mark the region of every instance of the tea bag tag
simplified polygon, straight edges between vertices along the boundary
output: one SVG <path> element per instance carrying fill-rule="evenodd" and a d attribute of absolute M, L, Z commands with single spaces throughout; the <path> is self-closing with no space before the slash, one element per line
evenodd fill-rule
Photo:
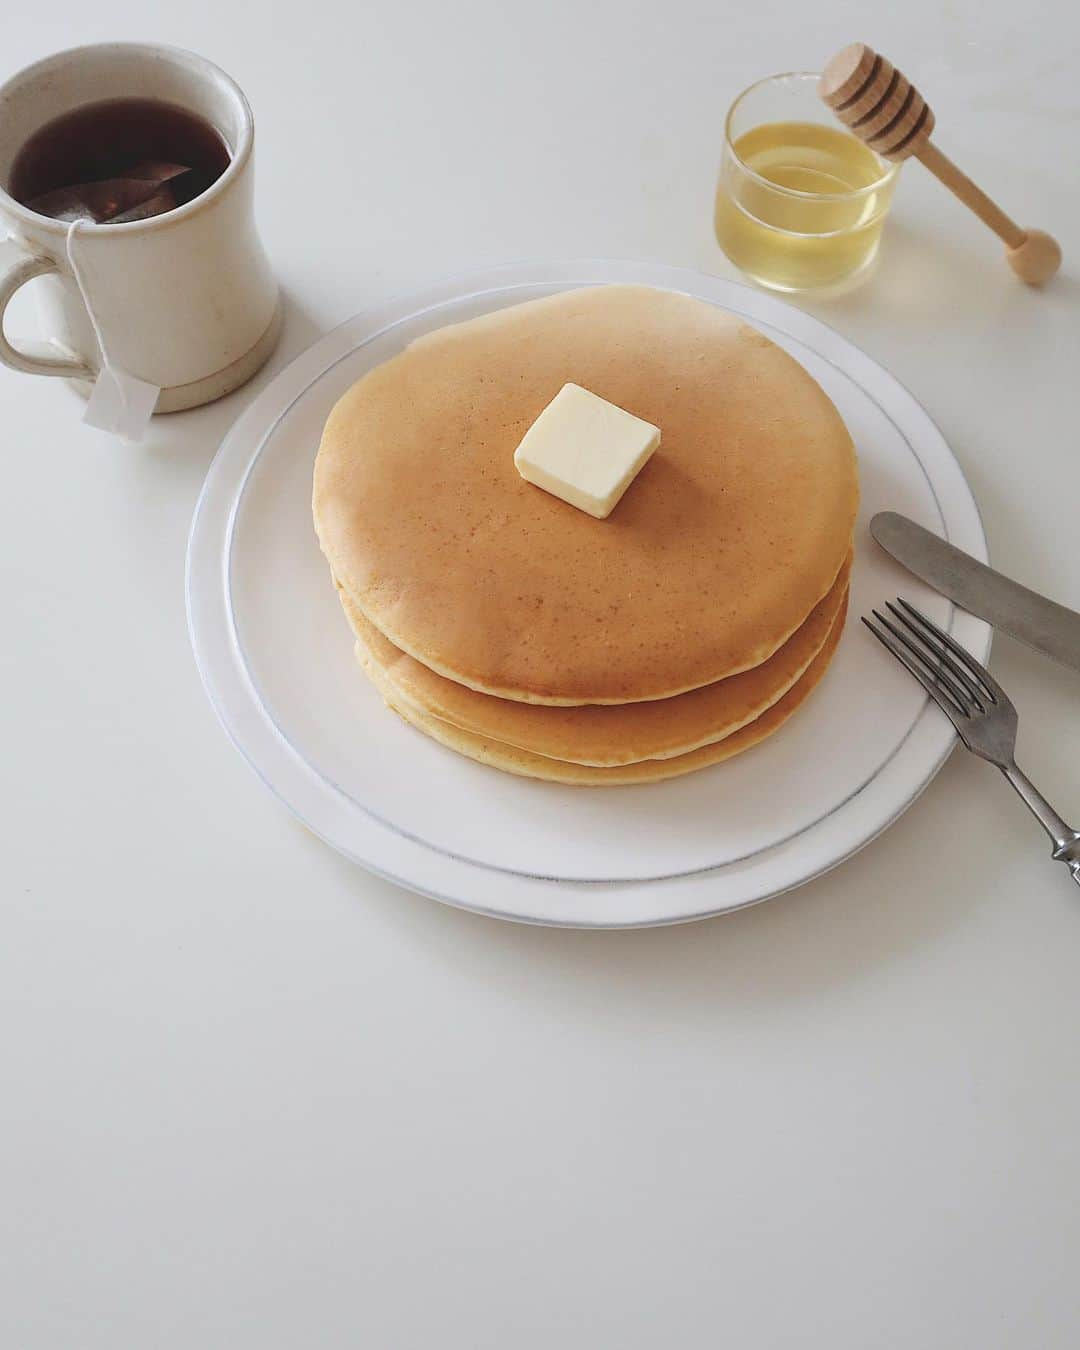
<path fill-rule="evenodd" d="M 111 433 L 132 444 L 142 440 L 156 405 L 160 391 L 159 387 L 142 380 L 118 366 L 110 358 L 101 326 L 90 299 L 81 267 L 76 256 L 75 239 L 84 221 L 77 219 L 70 222 L 66 239 L 68 261 L 86 310 L 101 356 L 101 366 L 82 419 L 86 424 Z"/>
<path fill-rule="evenodd" d="M 158 399 L 160 388 L 114 367 L 103 364 L 94 385 L 82 419 L 85 424 L 114 434 L 126 442 L 137 443 L 143 438 Z"/>

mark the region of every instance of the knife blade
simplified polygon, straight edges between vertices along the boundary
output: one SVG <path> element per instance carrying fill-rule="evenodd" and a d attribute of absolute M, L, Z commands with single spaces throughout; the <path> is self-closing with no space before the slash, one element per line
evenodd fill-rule
<path fill-rule="evenodd" d="M 912 573 L 970 613 L 985 620 L 1039 652 L 1080 672 L 1080 615 L 1001 574 L 898 513 L 884 511 L 874 516 L 870 524 L 871 534 L 880 545 Z"/>

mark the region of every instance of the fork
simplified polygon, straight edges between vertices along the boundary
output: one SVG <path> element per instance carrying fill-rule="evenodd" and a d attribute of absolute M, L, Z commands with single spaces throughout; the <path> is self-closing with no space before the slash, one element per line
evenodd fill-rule
<path fill-rule="evenodd" d="M 1068 866 L 1074 881 L 1080 884 L 1080 833 L 1068 825 L 1014 762 L 1018 719 L 1016 709 L 997 681 L 958 643 L 908 602 L 899 597 L 896 605 L 887 603 L 892 620 L 875 608 L 872 621 L 863 615 L 862 623 L 923 686 L 953 724 L 960 739 L 969 750 L 998 767 L 1049 836 L 1053 844 L 1052 857 Z"/>

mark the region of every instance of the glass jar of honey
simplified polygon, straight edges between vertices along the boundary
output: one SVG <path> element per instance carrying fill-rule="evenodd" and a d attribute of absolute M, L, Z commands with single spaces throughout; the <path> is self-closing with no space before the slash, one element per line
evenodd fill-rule
<path fill-rule="evenodd" d="M 882 159 L 845 129 L 816 95 L 817 74 L 791 73 L 770 77 L 751 86 L 736 98 L 727 116 L 715 211 L 715 234 L 725 253 L 749 278 L 768 288 L 789 292 L 846 288 L 868 274 L 875 258 L 900 166 Z"/>

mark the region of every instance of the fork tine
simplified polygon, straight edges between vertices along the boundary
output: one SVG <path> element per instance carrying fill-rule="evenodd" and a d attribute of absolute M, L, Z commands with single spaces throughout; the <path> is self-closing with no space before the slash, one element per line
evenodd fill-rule
<path fill-rule="evenodd" d="M 880 628 L 865 616 L 861 616 L 861 621 L 885 648 L 919 681 L 942 710 L 951 720 L 955 728 L 959 731 L 961 721 L 966 715 L 958 711 L 951 699 L 930 677 L 922 667 L 906 651 L 904 645 L 887 631 Z M 882 617 L 877 611 L 873 611 L 876 617 L 883 622 Z"/>
<path fill-rule="evenodd" d="M 985 712 L 992 700 L 986 691 L 978 686 L 968 675 L 958 661 L 954 660 L 945 644 L 939 642 L 935 634 L 926 632 L 904 612 L 890 602 L 886 602 L 888 608 L 906 630 L 914 636 L 966 691 L 971 701 L 980 712 Z"/>
<path fill-rule="evenodd" d="M 987 669 L 972 657 L 968 651 L 908 602 L 899 596 L 898 603 L 927 630 L 935 635 L 982 684 L 993 702 L 1010 706 L 1010 700 L 1001 687 Z"/>
<path fill-rule="evenodd" d="M 875 617 L 907 650 L 920 664 L 934 684 L 943 688 L 948 694 L 960 713 L 969 718 L 975 711 L 983 712 L 982 706 L 970 698 L 962 686 L 955 681 L 945 666 L 944 659 L 933 649 L 911 640 L 906 629 L 898 627 L 878 611 L 874 610 Z M 933 657 L 939 658 L 936 662 Z"/>

